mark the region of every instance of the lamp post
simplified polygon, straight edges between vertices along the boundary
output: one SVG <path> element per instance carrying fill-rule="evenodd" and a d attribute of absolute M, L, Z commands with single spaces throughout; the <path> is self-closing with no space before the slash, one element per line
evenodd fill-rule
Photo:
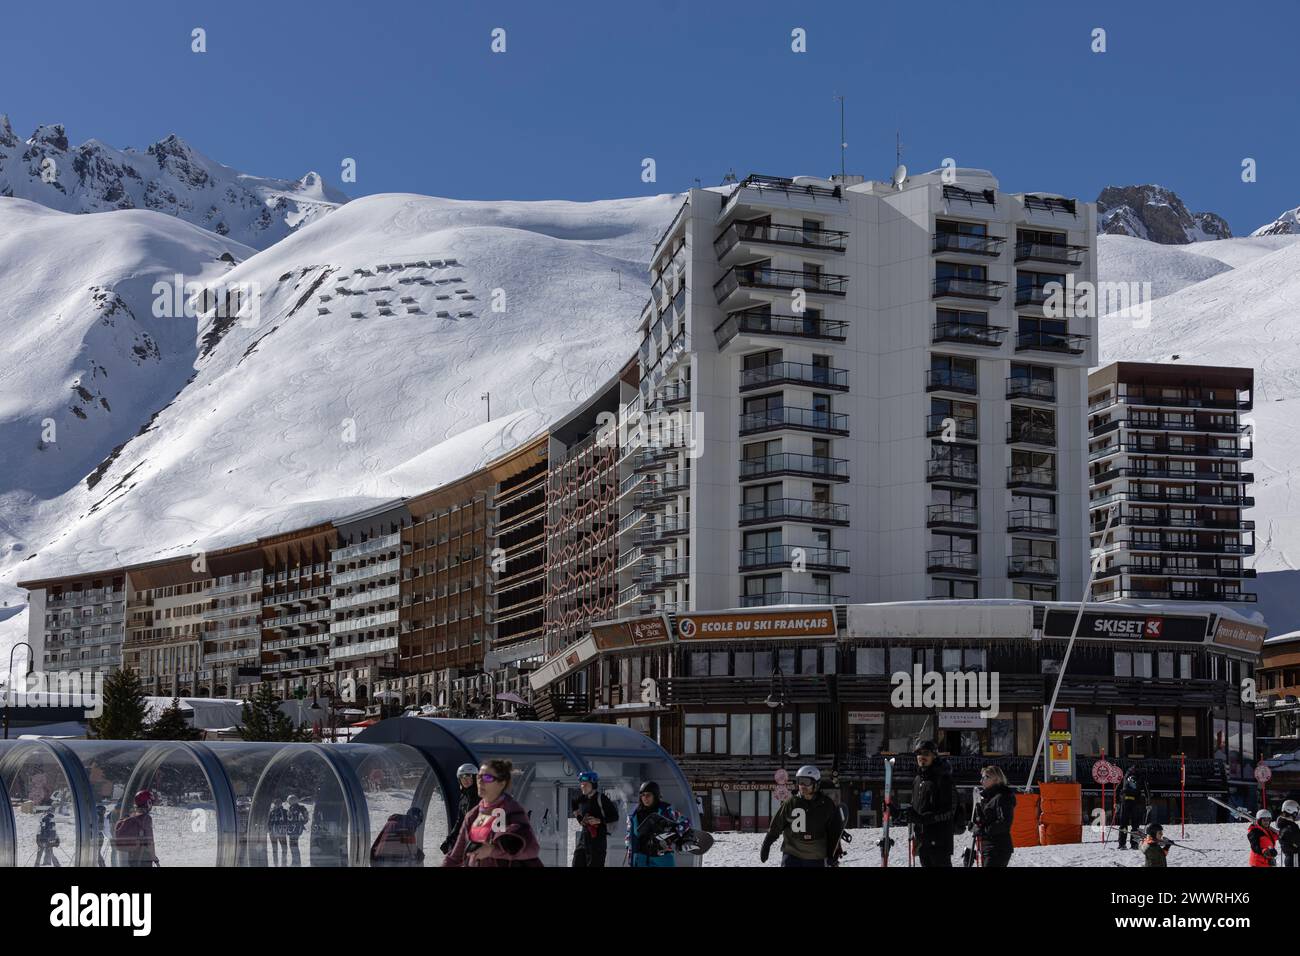
<path fill-rule="evenodd" d="M 27 666 L 24 678 L 33 672 L 33 647 L 26 641 L 16 643 L 11 649 L 9 661 L 9 671 L 8 682 L 5 689 L 5 693 L 3 717 L 3 739 L 9 739 L 10 714 L 9 709 L 12 692 L 14 654 L 19 647 L 26 647 L 28 652 L 27 659 Z M 24 689 L 27 684 L 24 679 Z"/>

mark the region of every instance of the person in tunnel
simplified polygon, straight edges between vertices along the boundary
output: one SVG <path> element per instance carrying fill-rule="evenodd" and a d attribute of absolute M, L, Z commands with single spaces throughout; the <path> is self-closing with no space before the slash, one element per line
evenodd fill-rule
<path fill-rule="evenodd" d="M 518 866 L 541 867 L 540 844 L 529 820 L 527 811 L 509 793 L 513 764 L 508 758 L 485 761 L 479 769 L 477 776 L 478 804 L 462 823 L 451 851 L 442 862 L 442 867 L 501 867 Z"/>
<path fill-rule="evenodd" d="M 446 837 L 440 846 L 440 850 L 444 855 L 448 853 L 454 843 L 466 816 L 477 807 L 479 800 L 477 781 L 478 768 L 473 763 L 464 763 L 457 769 L 457 777 L 460 790 L 456 815 L 450 826 Z"/>
<path fill-rule="evenodd" d="M 273 866 L 287 866 L 289 862 L 287 841 L 288 837 L 288 812 L 283 800 L 274 800 L 268 818 L 268 832 L 272 848 Z"/>
<path fill-rule="evenodd" d="M 47 810 L 42 816 L 36 838 L 37 852 L 35 866 L 40 867 L 48 866 L 53 867 L 62 866 L 54 854 L 54 848 L 60 845 L 60 839 L 57 833 L 55 818 L 53 810 Z"/>
<path fill-rule="evenodd" d="M 114 830 L 113 843 L 121 867 L 152 867 L 158 863 L 155 851 L 152 816 L 150 811 L 155 801 L 152 791 L 145 789 L 136 793 L 133 801 L 134 807 L 132 813 L 118 822 Z"/>
<path fill-rule="evenodd" d="M 296 795 L 289 795 L 285 818 L 285 836 L 292 861 L 287 864 L 299 868 L 302 864 L 299 843 L 300 838 L 307 826 L 309 817 L 306 807 L 302 805 Z"/>
<path fill-rule="evenodd" d="M 405 813 L 391 814 L 370 850 L 371 867 L 423 867 L 425 855 L 419 843 L 418 834 L 424 818 L 423 811 L 418 807 L 412 807 Z"/>

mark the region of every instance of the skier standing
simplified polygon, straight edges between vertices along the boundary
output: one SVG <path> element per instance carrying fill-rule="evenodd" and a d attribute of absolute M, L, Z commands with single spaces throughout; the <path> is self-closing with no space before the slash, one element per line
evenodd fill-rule
<path fill-rule="evenodd" d="M 986 766 L 981 772 L 981 794 L 975 809 L 974 836 L 982 845 L 982 867 L 1006 868 L 1014 851 L 1011 832 L 1015 811 L 1015 795 L 1008 785 L 1004 772 L 997 766 Z"/>
<path fill-rule="evenodd" d="M 457 769 L 457 777 L 460 790 L 456 816 L 449 829 L 447 837 L 440 846 L 441 853 L 447 854 L 455 842 L 466 815 L 473 811 L 480 800 L 476 781 L 478 768 L 470 763 L 464 763 Z"/>
<path fill-rule="evenodd" d="M 1143 805 L 1143 792 L 1138 780 L 1135 767 L 1130 767 L 1125 774 L 1121 792 L 1121 806 L 1119 816 L 1119 849 L 1129 848 L 1138 849 L 1139 839 L 1138 830 L 1145 813 Z"/>
<path fill-rule="evenodd" d="M 285 835 L 291 860 L 286 861 L 287 865 L 298 867 L 302 865 L 299 840 L 308 825 L 309 816 L 307 808 L 299 802 L 299 798 L 295 795 L 289 795 L 285 819 Z"/>
<path fill-rule="evenodd" d="M 268 830 L 272 847 L 273 861 L 273 866 L 287 866 L 289 862 L 287 841 L 288 833 L 288 812 L 282 800 L 278 800 L 273 803 L 268 820 Z"/>
<path fill-rule="evenodd" d="M 599 777 L 595 771 L 583 771 L 578 777 L 581 794 L 573 803 L 573 817 L 578 821 L 580 828 L 577 843 L 572 860 L 572 867 L 586 867 L 601 868 L 605 866 L 608 844 L 608 826 L 618 820 L 618 810 L 610 799 L 598 790 Z"/>
<path fill-rule="evenodd" d="M 1255 820 L 1248 828 L 1247 835 L 1250 846 L 1249 863 L 1251 867 L 1273 867 L 1278 854 L 1276 847 L 1278 834 L 1271 826 L 1272 816 L 1270 810 L 1262 809 L 1255 814 Z"/>
<path fill-rule="evenodd" d="M 662 801 L 660 785 L 654 781 L 645 781 L 640 788 L 637 806 L 628 817 L 626 841 L 628 865 L 632 867 L 672 867 L 676 864 L 672 844 L 685 839 L 691 832 L 689 820 L 681 815 L 669 803 Z"/>
<path fill-rule="evenodd" d="M 779 838 L 783 841 L 781 867 L 826 867 L 834 864 L 843 827 L 838 809 L 831 797 L 819 791 L 820 773 L 816 766 L 807 765 L 799 768 L 796 774 L 797 792 L 782 803 L 774 816 L 760 851 L 760 860 L 766 864 L 772 844 Z"/>
<path fill-rule="evenodd" d="M 125 867 L 151 867 L 158 862 L 155 852 L 153 823 L 150 811 L 155 801 L 152 791 L 146 789 L 137 792 L 134 798 L 134 808 L 131 814 L 118 822 L 114 832 L 114 847 L 118 851 L 120 864 Z"/>
<path fill-rule="evenodd" d="M 53 810 L 47 810 L 42 817 L 40 822 L 36 840 L 38 850 L 35 864 L 37 867 L 46 866 L 57 867 L 62 866 L 54 855 L 54 848 L 60 845 L 60 840 L 57 834 L 55 819 Z"/>
<path fill-rule="evenodd" d="M 442 862 L 443 867 L 479 867 L 542 866 L 539 841 L 530 823 L 527 811 L 508 793 L 514 765 L 508 759 L 495 759 L 483 762 L 477 776 L 477 788 L 480 799 L 475 809 L 465 817 L 451 851 Z"/>
<path fill-rule="evenodd" d="M 1146 835 L 1141 846 L 1145 859 L 1144 867 L 1167 867 L 1167 856 L 1171 843 L 1163 838 L 1163 827 L 1158 823 L 1152 823 L 1146 829 Z"/>
<path fill-rule="evenodd" d="M 1282 866 L 1291 868 L 1300 867 L 1300 803 L 1293 799 L 1289 799 L 1283 802 L 1278 818 L 1278 844 L 1281 851 Z"/>
<path fill-rule="evenodd" d="M 938 756 L 935 742 L 926 740 L 915 751 L 918 768 L 913 787 L 911 805 L 907 813 L 907 819 L 914 829 L 918 857 L 922 867 L 951 867 L 953 850 L 954 787 L 948 763 Z"/>

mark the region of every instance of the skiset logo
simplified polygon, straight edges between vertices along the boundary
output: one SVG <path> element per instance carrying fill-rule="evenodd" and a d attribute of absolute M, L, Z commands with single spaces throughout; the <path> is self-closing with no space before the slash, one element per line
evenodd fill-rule
<path fill-rule="evenodd" d="M 1159 618 L 1149 618 L 1144 620 L 1135 618 L 1122 619 L 1118 618 L 1096 618 L 1093 623 L 1093 633 L 1105 634 L 1111 636 L 1131 636 L 1158 639 L 1163 635 L 1163 620 Z"/>

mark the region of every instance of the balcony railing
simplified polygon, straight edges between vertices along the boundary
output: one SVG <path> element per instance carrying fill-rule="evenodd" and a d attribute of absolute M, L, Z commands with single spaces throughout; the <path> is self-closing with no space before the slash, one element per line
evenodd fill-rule
<path fill-rule="evenodd" d="M 741 607 L 760 607 L 782 605 L 803 605 L 822 606 L 847 603 L 848 599 L 846 595 L 826 594 L 811 592 L 778 591 L 761 594 L 752 594 L 742 595 L 739 602 Z"/>
<path fill-rule="evenodd" d="M 953 428 L 950 435 L 958 439 L 975 441 L 978 437 L 977 419 L 973 417 L 947 415 L 937 413 L 926 416 L 926 433 L 928 437 L 947 435 L 949 427 Z"/>
<path fill-rule="evenodd" d="M 927 462 L 927 481 L 941 481 L 979 484 L 978 467 L 978 462 L 949 458 L 931 459 Z"/>
<path fill-rule="evenodd" d="M 933 234 L 932 252 L 937 253 L 947 252 L 980 255 L 992 257 L 999 257 L 1006 239 L 1000 236 L 955 232 L 941 231 Z"/>
<path fill-rule="evenodd" d="M 946 550 L 933 550 L 927 552 L 927 572 L 938 572 L 957 573 L 971 575 L 977 575 L 979 571 L 979 554 Z"/>
<path fill-rule="evenodd" d="M 1236 531 L 1255 531 L 1255 524 L 1254 520 L 1224 519 L 1213 519 L 1199 516 L 1191 518 L 1175 518 L 1168 515 L 1143 515 L 1125 514 L 1116 518 L 1114 524 L 1122 526 L 1137 527 L 1160 527 Z M 1096 533 L 1101 532 L 1106 522 L 1093 520 L 1092 532 Z"/>
<path fill-rule="evenodd" d="M 1231 555 L 1251 555 L 1255 553 L 1255 544 L 1227 543 L 1220 541 L 1156 541 L 1124 539 L 1100 549 L 1108 553 L 1124 550 L 1138 552 L 1218 554 Z"/>
<path fill-rule="evenodd" d="M 345 562 L 357 557 L 400 547 L 401 541 L 401 536 L 400 532 L 378 537 L 331 552 L 331 560 L 336 563 Z"/>
<path fill-rule="evenodd" d="M 1000 300 L 1007 283 L 1000 281 L 986 279 L 947 276 L 936 278 L 933 283 L 933 298 L 949 297 L 970 298 L 992 301 Z"/>
<path fill-rule="evenodd" d="M 791 453 L 777 453 L 772 455 L 740 459 L 740 480 L 745 481 L 780 476 L 808 477 L 834 481 L 845 481 L 849 479 L 849 460 L 807 454 Z"/>
<path fill-rule="evenodd" d="M 1029 487 L 1047 489 L 1054 489 L 1056 485 L 1056 473 L 1053 468 L 1037 466 L 1009 465 L 1007 471 L 1007 481 L 1008 487 Z"/>
<path fill-rule="evenodd" d="M 843 275 L 771 268 L 763 266 L 749 266 L 737 265 L 728 270 L 714 286 L 715 296 L 720 304 L 740 288 L 787 291 L 802 290 L 806 293 L 841 297 L 846 295 L 849 278 Z"/>
<path fill-rule="evenodd" d="M 940 390 L 957 392 L 965 394 L 978 394 L 978 381 L 975 373 L 957 369 L 932 368 L 925 370 L 925 383 L 926 391 L 936 391 Z"/>
<path fill-rule="evenodd" d="M 1008 577 L 1017 577 L 1055 579 L 1058 575 L 1058 560 L 1054 558 L 1031 555 L 1010 555 L 1008 559 Z"/>
<path fill-rule="evenodd" d="M 1165 457 L 1197 457 L 1247 459 L 1254 457 L 1252 447 L 1238 444 L 1232 447 L 1224 447 L 1194 444 L 1175 444 L 1164 442 L 1115 442 L 1089 451 L 1089 459 L 1092 460 L 1118 454 L 1135 454 Z"/>
<path fill-rule="evenodd" d="M 798 226 L 741 222 L 732 222 L 714 242 L 715 253 L 719 261 L 741 242 L 771 245 L 792 246 L 804 249 L 841 253 L 845 251 L 847 232 Z"/>
<path fill-rule="evenodd" d="M 1181 600 L 1217 603 L 1255 603 L 1258 599 L 1257 594 L 1215 589 L 1199 589 L 1195 591 L 1162 589 L 1116 589 L 1106 593 L 1105 597 L 1120 600 Z"/>
<path fill-rule="evenodd" d="M 936 343 L 949 343 L 988 347 L 1000 347 L 1009 328 L 1001 326 L 993 326 L 982 324 L 962 322 L 941 321 L 934 324 L 932 336 L 932 341 Z"/>
<path fill-rule="evenodd" d="M 1147 502 L 1188 506 L 1197 505 L 1242 508 L 1254 507 L 1255 501 L 1253 496 L 1232 495 L 1184 494 L 1169 488 L 1158 492 L 1138 489 L 1114 492 L 1090 498 L 1089 504 L 1090 508 L 1097 508 L 1115 501 Z"/>
<path fill-rule="evenodd" d="M 760 412 L 742 413 L 740 417 L 740 434 L 749 434 L 784 429 L 792 429 L 840 435 L 848 435 L 848 414 L 798 407 L 784 406 Z"/>
<path fill-rule="evenodd" d="M 1092 476 L 1091 483 L 1096 484 L 1122 477 L 1137 478 L 1148 478 L 1177 481 L 1218 482 L 1233 484 L 1244 483 L 1253 483 L 1255 479 L 1254 473 L 1237 471 L 1189 470 L 1147 467 L 1140 465 L 1127 465 L 1129 466 L 1109 468 Z"/>
<path fill-rule="evenodd" d="M 1008 524 L 1007 529 L 1009 533 L 1031 533 L 1054 534 L 1058 531 L 1058 519 L 1057 514 L 1027 510 L 1013 510 L 1008 513 Z"/>
<path fill-rule="evenodd" d="M 743 571 L 793 566 L 797 564 L 811 570 L 847 571 L 849 567 L 849 552 L 844 550 L 788 545 L 777 545 L 755 549 L 745 549 L 740 552 L 740 570 Z"/>
<path fill-rule="evenodd" d="M 1039 331 L 1023 331 L 1018 333 L 1016 341 L 1016 351 L 1026 351 L 1030 350 L 1060 352 L 1072 354 L 1083 354 L 1086 350 L 1087 335 L 1058 333 Z"/>
<path fill-rule="evenodd" d="M 740 524 L 749 524 L 772 521 L 794 521 L 824 524 L 845 525 L 849 524 L 849 506 L 843 503 L 787 498 L 778 498 L 759 502 L 741 503 L 739 519 Z"/>
<path fill-rule="evenodd" d="M 1122 427 L 1132 430 L 1196 432 L 1218 434 L 1239 434 L 1247 432 L 1250 426 L 1246 424 L 1236 423 L 1167 421 L 1153 418 L 1131 416 L 1112 419 L 1106 422 L 1093 425 L 1090 430 L 1092 435 L 1096 437 Z"/>
<path fill-rule="evenodd" d="M 1073 266 L 1081 265 L 1088 250 L 1086 246 L 1040 242 L 1026 240 L 1015 243 L 1015 262 L 1030 260 L 1063 264 Z"/>
<path fill-rule="evenodd" d="M 1007 442 L 1014 444 L 1030 444 L 1047 447 L 1055 447 L 1057 438 L 1056 430 L 1053 426 L 1025 423 L 1007 422 Z"/>
<path fill-rule="evenodd" d="M 970 529 L 978 529 L 978 510 L 972 507 L 941 504 L 929 504 L 927 508 L 927 527 L 952 527 Z"/>
<path fill-rule="evenodd" d="M 720 349 L 724 347 L 738 334 L 765 335 L 832 341 L 845 341 L 848 323 L 846 321 L 830 320 L 809 315 L 805 316 L 774 314 L 765 311 L 751 310 L 730 313 L 726 319 L 715 328 L 715 338 Z"/>
<path fill-rule="evenodd" d="M 782 384 L 805 385 L 832 390 L 846 391 L 849 387 L 848 370 L 795 362 L 779 362 L 763 366 L 741 370 L 739 391 L 743 391 Z"/>
<path fill-rule="evenodd" d="M 1091 402 L 1088 407 L 1091 411 L 1121 403 L 1140 406 L 1244 410 L 1250 410 L 1253 406 L 1253 399 L 1212 395 L 1208 391 L 1180 390 L 1171 395 L 1160 389 L 1143 389 L 1139 387 L 1126 387 L 1116 394 Z"/>
<path fill-rule="evenodd" d="M 1035 379 L 1018 376 L 1014 376 L 1006 378 L 1006 399 L 1027 399 L 1048 402 L 1056 402 L 1056 386 L 1054 381 Z"/>
<path fill-rule="evenodd" d="M 1136 577 L 1210 578 L 1242 579 L 1257 577 L 1257 570 L 1239 567 L 1210 567 L 1188 566 L 1167 563 L 1115 564 L 1098 572 L 1098 576 L 1103 578 L 1121 575 Z"/>

